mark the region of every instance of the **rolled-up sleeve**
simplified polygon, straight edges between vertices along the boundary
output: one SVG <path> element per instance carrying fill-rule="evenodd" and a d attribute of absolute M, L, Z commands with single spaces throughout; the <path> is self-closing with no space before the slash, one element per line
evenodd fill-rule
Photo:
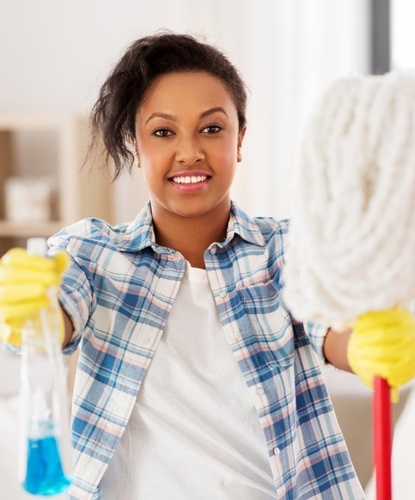
<path fill-rule="evenodd" d="M 314 349 L 317 354 L 320 361 L 326 364 L 326 361 L 323 350 L 323 346 L 326 335 L 329 328 L 325 325 L 319 323 L 311 322 L 305 322 L 304 327 L 305 331 Z"/>

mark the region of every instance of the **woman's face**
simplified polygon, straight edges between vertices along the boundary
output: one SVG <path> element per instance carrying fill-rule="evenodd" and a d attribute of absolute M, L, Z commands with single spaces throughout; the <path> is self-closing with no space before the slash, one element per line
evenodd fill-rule
<path fill-rule="evenodd" d="M 177 72 L 160 76 L 153 82 L 136 114 L 136 151 L 150 195 L 154 219 L 168 215 L 183 217 L 200 217 L 210 213 L 214 216 L 230 210 L 230 196 L 229 192 L 240 156 L 240 150 L 245 130 L 239 131 L 237 111 L 228 90 L 220 80 L 206 72 Z"/>

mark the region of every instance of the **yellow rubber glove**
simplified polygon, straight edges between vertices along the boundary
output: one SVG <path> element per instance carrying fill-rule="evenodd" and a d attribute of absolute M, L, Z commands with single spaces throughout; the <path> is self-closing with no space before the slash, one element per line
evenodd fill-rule
<path fill-rule="evenodd" d="M 52 258 L 42 257 L 29 255 L 24 249 L 14 248 L 5 254 L 0 261 L 0 338 L 3 342 L 19 346 L 21 345 L 21 329 L 27 318 L 41 308 L 49 305 L 50 301 L 46 291 L 52 286 L 60 287 L 62 275 L 68 264 L 68 255 L 64 252 L 59 252 Z"/>
<path fill-rule="evenodd" d="M 392 400 L 397 401 L 397 389 L 412 379 L 415 375 L 415 318 L 408 310 L 401 308 L 393 308 L 388 310 L 368 312 L 359 317 L 355 323 L 349 342 L 347 352 L 348 361 L 352 369 L 369 388 L 373 389 L 375 375 L 379 376 L 387 381 L 392 390 Z"/>

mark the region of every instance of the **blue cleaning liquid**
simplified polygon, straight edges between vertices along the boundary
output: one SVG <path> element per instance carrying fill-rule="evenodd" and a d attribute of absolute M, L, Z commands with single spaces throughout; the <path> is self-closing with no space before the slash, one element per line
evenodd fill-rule
<path fill-rule="evenodd" d="M 48 496 L 60 493 L 66 490 L 72 482 L 64 474 L 58 449 L 56 438 L 51 436 L 38 439 L 30 439 L 28 440 L 26 477 L 22 487 L 31 494 Z"/>

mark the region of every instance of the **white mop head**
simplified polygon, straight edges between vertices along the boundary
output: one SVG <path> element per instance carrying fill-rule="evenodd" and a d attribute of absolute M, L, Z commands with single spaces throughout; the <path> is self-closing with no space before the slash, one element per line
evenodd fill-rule
<path fill-rule="evenodd" d="M 390 73 L 382 76 L 369 76 L 337 81 L 330 87 L 317 106 L 305 135 L 300 157 L 295 195 L 295 207 L 290 230 L 286 257 L 284 298 L 294 317 L 301 321 L 312 320 L 333 326 L 347 324 L 366 311 L 386 309 L 398 305 L 408 306 L 415 300 L 415 74 Z"/>

